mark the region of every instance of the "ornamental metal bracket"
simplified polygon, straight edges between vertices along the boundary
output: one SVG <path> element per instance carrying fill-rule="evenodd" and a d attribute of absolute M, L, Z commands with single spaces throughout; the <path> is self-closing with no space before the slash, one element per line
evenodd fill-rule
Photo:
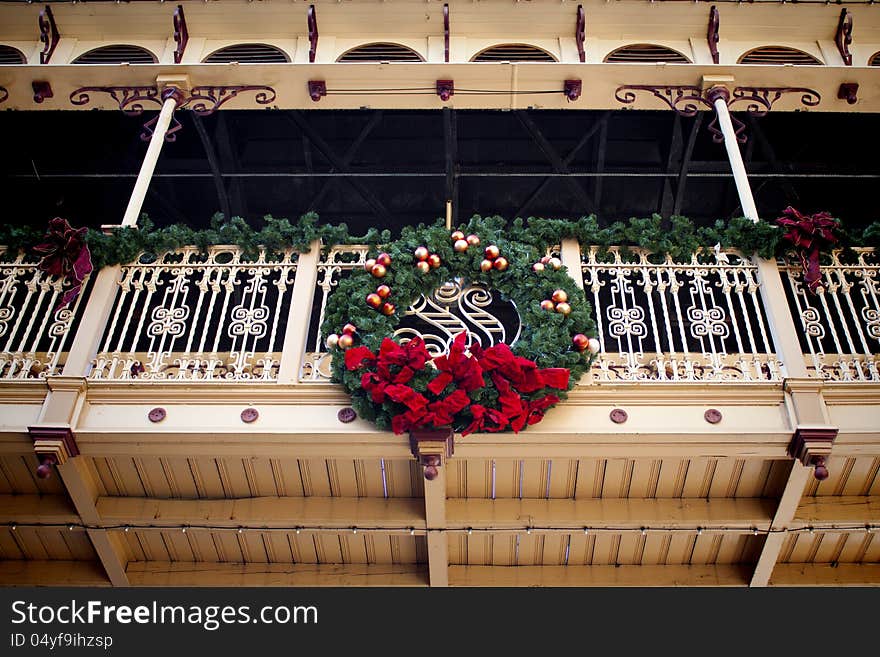
<path fill-rule="evenodd" d="M 452 457 L 454 450 L 454 434 L 451 428 L 431 429 L 410 431 L 410 446 L 413 455 L 424 469 L 424 478 L 430 481 L 435 479 L 439 474 L 438 468 L 443 465 L 444 460 Z"/>
<path fill-rule="evenodd" d="M 848 49 L 852 42 L 853 18 L 848 9 L 845 8 L 841 10 L 838 26 L 835 37 L 835 42 L 839 52 L 846 66 L 852 66 L 852 55 Z"/>
<path fill-rule="evenodd" d="M 582 5 L 578 5 L 577 9 L 576 22 L 575 39 L 578 51 L 579 59 L 581 63 L 585 63 L 585 51 L 584 47 L 585 35 L 585 13 Z"/>
<path fill-rule="evenodd" d="M 246 91 L 255 91 L 255 103 L 265 106 L 275 100 L 277 92 L 271 87 L 260 85 L 243 85 L 213 86 L 194 86 L 189 92 L 174 86 L 167 87 L 160 93 L 158 86 L 146 86 L 82 87 L 73 91 L 69 96 L 71 104 L 78 106 L 87 105 L 91 100 L 89 93 L 106 93 L 115 101 L 122 112 L 129 116 L 139 116 L 144 112 L 144 103 L 154 103 L 159 109 L 167 98 L 174 98 L 178 109 L 188 109 L 201 116 L 210 115 L 231 99 Z M 144 124 L 144 131 L 140 136 L 145 141 L 150 139 L 158 116 Z M 172 142 L 176 140 L 176 134 L 182 127 L 175 117 L 174 124 L 167 132 L 165 137 L 166 141 Z"/>
<path fill-rule="evenodd" d="M 788 447 L 789 454 L 794 458 L 800 460 L 805 467 L 814 467 L 814 477 L 820 481 L 826 479 L 829 475 L 826 465 L 826 461 L 831 452 L 832 445 L 838 433 L 838 429 L 831 427 L 798 427 Z"/>
<path fill-rule="evenodd" d="M 454 80 L 436 80 L 436 91 L 441 100 L 445 102 L 449 100 L 454 94 Z"/>
<path fill-rule="evenodd" d="M 719 64 L 719 53 L 718 49 L 720 20 L 719 13 L 715 5 L 710 8 L 707 35 L 708 45 L 714 64 Z"/>
<path fill-rule="evenodd" d="M 68 427 L 29 427 L 28 431 L 33 443 L 34 450 L 41 464 L 36 468 L 36 475 L 42 479 L 51 477 L 53 466 L 62 465 L 70 458 L 79 455 L 79 450 L 72 430 Z"/>
<path fill-rule="evenodd" d="M 322 80 L 308 80 L 308 92 L 312 101 L 317 102 L 323 97 L 327 95 L 326 82 Z"/>
<path fill-rule="evenodd" d="M 443 7 L 444 29 L 444 60 L 447 64 L 450 60 L 450 27 L 449 8 L 448 4 L 444 4 Z"/>
<path fill-rule="evenodd" d="M 622 104 L 629 105 L 634 103 L 638 92 L 649 92 L 683 117 L 694 117 L 701 106 L 712 111 L 714 100 L 719 97 L 724 99 L 727 106 L 733 110 L 733 104 L 744 102 L 748 104 L 743 110 L 756 118 L 762 117 L 767 114 L 781 97 L 790 93 L 801 93 L 800 103 L 806 107 L 815 107 L 821 102 L 821 96 L 817 91 L 807 88 L 783 87 L 734 87 L 732 94 L 724 87 L 712 87 L 708 89 L 694 85 L 622 85 L 615 90 L 615 99 Z M 738 143 L 747 142 L 747 137 L 744 133 L 746 127 L 744 123 L 731 115 Z M 723 143 L 723 135 L 717 125 L 717 116 L 707 127 L 716 143 Z"/>
<path fill-rule="evenodd" d="M 34 93 L 33 98 L 34 102 L 39 104 L 43 102 L 45 99 L 55 97 L 49 81 L 40 81 L 34 80 L 32 83 L 32 88 Z"/>
<path fill-rule="evenodd" d="M 173 14 L 173 39 L 177 45 L 173 54 L 175 64 L 181 63 L 188 41 L 188 31 L 183 6 L 178 5 Z"/>
<path fill-rule="evenodd" d="M 837 99 L 846 100 L 848 104 L 855 104 L 858 100 L 858 95 L 859 83 L 841 83 L 838 90 Z"/>
<path fill-rule="evenodd" d="M 571 102 L 576 100 L 581 96 L 582 90 L 582 81 L 579 79 L 570 79 L 564 81 L 564 93 L 568 101 Z"/>
<path fill-rule="evenodd" d="M 309 49 L 309 63 L 315 63 L 316 52 L 319 36 L 317 24 L 315 5 L 310 5 L 307 14 L 308 37 L 310 46 Z"/>
<path fill-rule="evenodd" d="M 8 99 L 9 95 L 9 94 L 8 90 L 4 87 L 0 86 L 0 103 L 4 102 Z"/>
<path fill-rule="evenodd" d="M 43 49 L 40 53 L 40 64 L 48 64 L 52 55 L 60 39 L 60 35 L 50 6 L 46 5 L 40 12 L 38 18 L 38 23 L 40 34 L 40 41 L 44 44 Z"/>

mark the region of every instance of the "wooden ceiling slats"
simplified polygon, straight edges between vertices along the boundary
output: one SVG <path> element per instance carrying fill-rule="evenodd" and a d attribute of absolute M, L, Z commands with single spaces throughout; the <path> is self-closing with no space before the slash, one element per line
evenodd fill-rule
<path fill-rule="evenodd" d="M 0 560 L 21 560 L 26 558 L 25 554 L 21 548 L 12 530 L 7 527 L 0 529 Z"/>
<path fill-rule="evenodd" d="M 38 464 L 36 457 L 31 454 L 26 455 L 6 455 L 0 458 L 0 487 L 3 493 L 20 494 L 61 494 L 65 492 L 63 486 L 57 478 L 39 479 L 33 475 Z"/>
<path fill-rule="evenodd" d="M 789 476 L 791 465 L 790 461 L 779 459 L 771 462 L 770 471 L 768 474 L 765 485 L 760 494 L 761 497 L 779 498 L 782 494 Z"/>

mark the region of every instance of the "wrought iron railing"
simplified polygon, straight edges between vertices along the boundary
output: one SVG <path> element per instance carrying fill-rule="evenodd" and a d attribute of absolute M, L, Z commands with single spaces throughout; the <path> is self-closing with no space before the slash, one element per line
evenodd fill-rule
<path fill-rule="evenodd" d="M 203 253 L 197 247 L 185 248 L 156 255 L 144 254 L 137 263 L 123 266 L 113 309 L 89 378 L 104 380 L 228 380 L 271 381 L 276 380 L 298 258 L 291 250 L 273 254 L 263 250 L 251 261 L 238 248 L 216 246 Z"/>
<path fill-rule="evenodd" d="M 83 290 L 67 307 L 59 307 L 64 291 L 64 280 L 39 270 L 35 262 L 29 262 L 21 254 L 13 258 L 3 253 L 4 262 L 0 262 L 0 380 L 15 380 L 41 378 L 61 373 L 88 291 L 88 283 L 83 283 Z"/>
<path fill-rule="evenodd" d="M 780 266 L 783 281 L 799 334 L 808 369 L 814 376 L 832 381 L 880 381 L 880 259 L 873 249 L 859 248 L 852 251 L 853 255 L 847 261 L 842 251 L 833 251 L 828 262 L 822 265 L 822 285 L 815 294 L 804 285 L 800 262 L 782 260 Z"/>
<path fill-rule="evenodd" d="M 643 250 L 632 252 L 613 248 L 605 254 L 596 247 L 582 248 L 582 270 L 585 293 L 593 305 L 601 349 L 593 374 L 595 381 L 660 381 L 683 382 L 776 381 L 782 377 L 782 369 L 774 350 L 759 292 L 757 269 L 749 260 L 734 253 L 710 251 L 693 255 L 689 262 L 675 262 L 670 256 L 656 257 Z"/>

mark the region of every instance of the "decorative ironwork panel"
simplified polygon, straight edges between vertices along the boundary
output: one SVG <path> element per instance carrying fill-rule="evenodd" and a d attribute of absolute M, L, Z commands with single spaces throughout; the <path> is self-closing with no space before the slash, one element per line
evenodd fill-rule
<path fill-rule="evenodd" d="M 71 341 L 85 305 L 89 289 L 88 281 L 84 283 L 83 290 L 68 307 L 58 308 L 64 289 L 63 280 L 41 271 L 34 262 L 29 262 L 20 254 L 14 258 L 4 252 L 0 257 L 5 262 L 0 262 L 0 379 L 32 379 L 61 373 Z"/>
<path fill-rule="evenodd" d="M 596 246 L 582 250 L 582 269 L 585 291 L 593 306 L 601 349 L 600 356 L 593 368 L 594 380 L 599 382 L 640 381 L 693 382 L 781 381 L 782 367 L 776 357 L 760 298 L 756 267 L 737 254 L 718 251 L 694 254 L 688 263 L 675 262 L 669 257 L 655 257 L 643 250 L 631 254 L 615 248 L 602 254 Z"/>
<path fill-rule="evenodd" d="M 791 310 L 801 329 L 800 338 L 809 371 L 816 377 L 836 381 L 880 381 L 880 260 L 874 249 L 854 249 L 851 256 L 835 250 L 822 266 L 822 287 L 814 295 L 803 283 L 801 263 L 795 259 L 780 262 L 783 280 Z"/>
<path fill-rule="evenodd" d="M 276 381 L 298 258 L 291 250 L 273 254 L 262 251 L 251 260 L 236 247 L 216 246 L 203 253 L 195 246 L 158 254 L 142 254 L 137 263 L 123 267 L 114 308 L 90 377 L 99 380 L 151 380 L 174 381 L 204 380 L 223 381 L 231 380 Z"/>
<path fill-rule="evenodd" d="M 474 340 L 485 346 L 502 342 L 513 344 L 520 335 L 520 322 L 518 312 L 513 304 L 496 293 L 481 287 L 470 285 L 465 281 L 455 280 L 441 287 L 429 297 L 422 297 L 406 310 L 403 318 L 394 334 L 404 341 L 418 335 L 425 340 L 428 351 L 433 355 L 439 355 L 447 352 L 455 335 L 467 329 Z M 318 328 L 323 322 L 327 300 L 331 292 L 343 278 L 350 275 L 352 271 L 363 267 L 368 250 L 367 246 L 343 246 L 331 248 L 319 262 L 315 297 L 306 353 L 301 374 L 301 381 L 327 381 L 331 378 L 330 360 Z"/>

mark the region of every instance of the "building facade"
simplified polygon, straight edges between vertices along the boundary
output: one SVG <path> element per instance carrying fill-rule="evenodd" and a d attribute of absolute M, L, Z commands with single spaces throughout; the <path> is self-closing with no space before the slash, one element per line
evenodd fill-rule
<path fill-rule="evenodd" d="M 5 585 L 219 586 L 835 586 L 880 584 L 880 266 L 871 247 L 824 253 L 819 290 L 811 292 L 797 258 L 769 258 L 708 244 L 691 253 L 605 248 L 567 235 L 541 246 L 562 261 L 591 304 L 601 350 L 590 372 L 542 422 L 521 433 L 477 433 L 423 442 L 351 417 L 349 396 L 330 380 L 330 357 L 320 328 L 330 293 L 374 253 L 365 245 L 314 241 L 303 248 L 261 249 L 256 260 L 235 244 L 176 246 L 93 271 L 69 307 L 58 309 L 65 282 L 42 271 L 34 258 L 7 252 L 0 268 L 0 580 Z M 594 213 L 599 225 L 656 212 L 661 230 L 673 230 L 669 217 L 688 213 L 697 227 L 738 217 L 771 222 L 791 203 L 810 213 L 827 209 L 855 232 L 872 222 L 880 87 L 880 10 L 870 3 L 510 1 L 217 2 L 7 3 L 0 7 L 0 110 L 0 124 L 12 142 L 3 177 L 10 224 L 43 224 L 57 214 L 93 229 L 144 226 L 143 211 L 160 227 L 179 221 L 201 229 L 215 211 L 249 220 L 317 211 L 322 223 L 347 221 L 353 233 L 445 219 L 454 228 L 474 214 L 574 219 Z"/>

